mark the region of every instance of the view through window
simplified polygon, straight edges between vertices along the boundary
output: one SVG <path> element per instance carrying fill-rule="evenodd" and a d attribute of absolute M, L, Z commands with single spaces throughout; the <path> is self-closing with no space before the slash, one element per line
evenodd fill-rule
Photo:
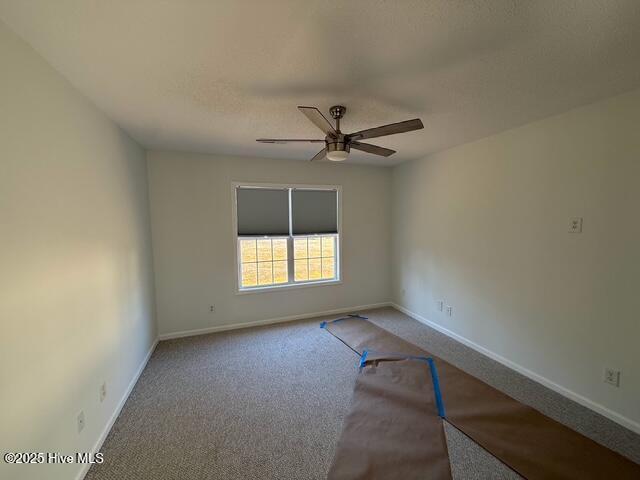
<path fill-rule="evenodd" d="M 335 236 L 311 236 L 309 237 L 294 237 L 294 279 L 296 282 L 313 280 L 335 279 Z"/>
<path fill-rule="evenodd" d="M 240 244 L 241 266 L 241 287 L 249 287 L 264 286 L 282 284 L 288 282 L 288 269 L 287 238 L 240 238 Z"/>

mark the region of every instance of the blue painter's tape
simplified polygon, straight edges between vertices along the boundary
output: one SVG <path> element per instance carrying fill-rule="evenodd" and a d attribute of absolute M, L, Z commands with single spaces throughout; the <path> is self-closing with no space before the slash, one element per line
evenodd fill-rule
<path fill-rule="evenodd" d="M 364 350 L 361 357 L 359 368 L 361 369 L 365 366 L 366 362 L 366 359 L 368 354 L 368 350 Z"/>
<path fill-rule="evenodd" d="M 330 322 L 325 321 L 321 322 L 320 327 L 320 328 L 325 329 L 326 329 L 328 323 L 335 323 L 343 320 L 347 320 L 351 318 L 368 319 L 368 317 L 366 317 L 356 314 L 348 314 L 348 316 L 347 317 L 339 318 Z"/>
<path fill-rule="evenodd" d="M 441 393 L 437 371 L 433 358 L 429 357 L 427 360 L 429 364 L 431 372 L 432 379 L 438 412 L 439 416 L 444 419 L 445 418 L 445 411 Z"/>
<path fill-rule="evenodd" d="M 330 322 L 331 323 L 336 323 L 341 321 L 346 320 L 353 318 L 364 319 L 368 319 L 368 317 L 366 317 L 356 314 L 348 314 L 348 316 L 336 319 Z"/>
<path fill-rule="evenodd" d="M 397 352 L 391 352 L 368 349 L 368 353 L 373 354 L 377 354 L 381 355 L 381 360 L 389 360 L 393 359 L 402 360 L 408 359 L 422 361 L 428 364 L 428 357 L 411 355 L 405 353 Z"/>

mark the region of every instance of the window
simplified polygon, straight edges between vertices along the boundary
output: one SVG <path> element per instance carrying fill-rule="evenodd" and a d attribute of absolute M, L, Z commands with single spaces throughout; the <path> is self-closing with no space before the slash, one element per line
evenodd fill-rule
<path fill-rule="evenodd" d="M 335 282 L 339 280 L 338 187 L 236 185 L 234 190 L 237 222 L 238 276 L 239 291 L 247 291 L 301 285 Z"/>

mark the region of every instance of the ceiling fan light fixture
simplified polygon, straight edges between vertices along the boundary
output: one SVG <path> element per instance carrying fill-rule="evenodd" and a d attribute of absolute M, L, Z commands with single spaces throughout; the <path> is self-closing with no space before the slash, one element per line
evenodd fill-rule
<path fill-rule="evenodd" d="M 344 161 L 349 157 L 350 147 L 348 141 L 343 134 L 338 132 L 334 137 L 326 137 L 326 158 L 331 161 L 338 162 Z"/>
<path fill-rule="evenodd" d="M 348 151 L 340 150 L 335 150 L 331 151 L 328 151 L 326 157 L 327 159 L 331 161 L 338 162 L 344 161 L 348 158 L 349 154 L 349 152 Z"/>

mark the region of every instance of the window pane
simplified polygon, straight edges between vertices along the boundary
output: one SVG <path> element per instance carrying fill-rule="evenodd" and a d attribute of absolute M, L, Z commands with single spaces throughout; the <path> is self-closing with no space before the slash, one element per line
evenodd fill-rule
<path fill-rule="evenodd" d="M 322 237 L 322 257 L 335 257 L 335 249 L 334 245 L 335 243 L 335 238 L 331 236 Z"/>
<path fill-rule="evenodd" d="M 258 265 L 258 285 L 268 285 L 273 283 L 272 262 L 260 262 L 256 265 Z"/>
<path fill-rule="evenodd" d="M 274 261 L 273 264 L 273 280 L 275 284 L 288 283 L 288 274 L 287 261 Z"/>
<path fill-rule="evenodd" d="M 322 258 L 322 279 L 333 279 L 335 276 L 335 260 L 332 256 L 328 258 Z"/>
<path fill-rule="evenodd" d="M 266 261 L 270 261 L 272 258 L 272 250 L 271 239 L 261 239 L 257 241 L 257 259 L 261 262 Z"/>
<path fill-rule="evenodd" d="M 307 238 L 294 238 L 294 259 L 300 259 L 307 258 Z"/>
<path fill-rule="evenodd" d="M 294 274 L 295 281 L 307 281 L 309 277 L 308 276 L 308 268 L 307 259 L 301 260 L 294 260 Z"/>
<path fill-rule="evenodd" d="M 309 259 L 309 260 L 309 280 L 318 280 L 322 278 L 321 258 Z"/>
<path fill-rule="evenodd" d="M 283 238 L 279 239 L 272 239 L 273 251 L 273 260 L 287 260 L 287 240 Z"/>
<path fill-rule="evenodd" d="M 321 237 L 312 237 L 308 239 L 308 254 L 309 258 L 321 257 Z"/>
<path fill-rule="evenodd" d="M 241 261 L 242 263 L 251 262 L 256 262 L 256 243 L 255 239 L 243 239 L 240 241 Z"/>
<path fill-rule="evenodd" d="M 242 287 L 252 287 L 257 286 L 257 263 L 246 263 L 242 264 L 241 275 L 241 283 Z"/>

